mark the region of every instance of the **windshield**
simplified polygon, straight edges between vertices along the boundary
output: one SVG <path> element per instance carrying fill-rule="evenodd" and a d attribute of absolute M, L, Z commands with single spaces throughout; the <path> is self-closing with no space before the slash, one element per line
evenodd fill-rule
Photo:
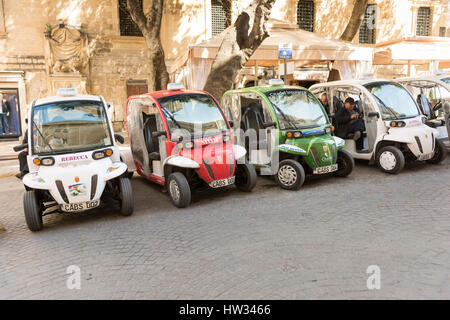
<path fill-rule="evenodd" d="M 101 102 L 91 101 L 64 101 L 34 107 L 32 121 L 33 154 L 52 154 L 72 152 L 77 152 L 111 146 L 112 142 L 107 119 L 104 107 Z"/>
<path fill-rule="evenodd" d="M 159 99 L 160 105 L 172 134 L 172 137 L 188 133 L 191 137 L 200 137 L 216 135 L 228 129 L 226 121 L 219 107 L 209 95 L 203 94 L 181 94 Z"/>
<path fill-rule="evenodd" d="M 399 84 L 390 82 L 385 82 L 381 83 L 373 83 L 365 85 L 365 86 L 372 94 L 374 96 L 380 111 L 384 120 L 390 120 L 415 117 L 419 115 L 419 111 L 415 102 L 407 90 Z"/>
<path fill-rule="evenodd" d="M 441 81 L 446 82 L 444 83 L 450 84 L 450 77 L 445 78 L 441 79 Z"/>
<path fill-rule="evenodd" d="M 297 129 L 315 127 L 325 125 L 329 123 L 320 103 L 310 91 L 303 90 L 292 89 L 288 90 L 279 90 L 266 93 L 267 96 L 273 107 L 280 125 L 280 129 Z"/>

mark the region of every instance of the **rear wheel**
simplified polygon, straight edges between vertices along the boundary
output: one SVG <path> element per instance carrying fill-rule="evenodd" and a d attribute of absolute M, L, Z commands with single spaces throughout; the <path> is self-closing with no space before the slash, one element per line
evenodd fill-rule
<path fill-rule="evenodd" d="M 447 152 L 446 148 L 444 144 L 441 140 L 436 139 L 435 142 L 435 152 L 433 158 L 432 158 L 426 162 L 433 164 L 438 164 L 444 160 L 447 156 Z"/>
<path fill-rule="evenodd" d="M 380 149 L 377 155 L 376 160 L 378 166 L 383 172 L 391 174 L 396 174 L 400 172 L 404 167 L 405 163 L 405 159 L 403 153 L 397 148 L 393 146 L 387 146 Z"/>
<path fill-rule="evenodd" d="M 24 210 L 26 223 L 30 231 L 38 231 L 43 228 L 42 213 L 41 208 L 39 204 L 38 193 L 36 190 L 25 191 L 23 202 L 24 204 Z"/>
<path fill-rule="evenodd" d="M 190 204 L 191 200 L 191 192 L 189 184 L 186 178 L 182 173 L 178 172 L 173 172 L 175 173 L 170 174 L 167 181 L 167 188 L 173 204 L 177 207 L 182 208 L 186 207 Z"/>
<path fill-rule="evenodd" d="M 130 180 L 127 178 L 121 177 L 119 178 L 118 179 L 118 184 L 120 195 L 119 193 L 120 202 L 121 214 L 124 216 L 128 216 L 132 214 L 134 210 L 134 201 L 132 189 Z"/>
<path fill-rule="evenodd" d="M 345 177 L 349 175 L 353 170 L 355 165 L 354 159 L 348 151 L 342 149 L 338 151 L 338 154 L 337 161 L 338 169 L 334 175 L 338 177 Z"/>
<path fill-rule="evenodd" d="M 248 192 L 252 190 L 255 187 L 257 179 L 257 175 L 254 166 L 248 163 L 244 163 L 242 164 L 238 164 L 236 165 L 235 182 L 236 187 L 241 191 Z"/>
<path fill-rule="evenodd" d="M 305 180 L 305 172 L 301 164 L 294 160 L 287 159 L 280 162 L 278 171 L 275 177 L 277 184 L 282 188 L 288 190 L 298 190 L 303 184 Z"/>

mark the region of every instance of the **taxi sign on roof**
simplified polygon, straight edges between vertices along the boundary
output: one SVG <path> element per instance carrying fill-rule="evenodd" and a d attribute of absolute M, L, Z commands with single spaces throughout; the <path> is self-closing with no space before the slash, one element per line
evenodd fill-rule
<path fill-rule="evenodd" d="M 78 94 L 76 89 L 74 88 L 61 88 L 57 90 L 57 95 L 60 96 L 76 96 Z"/>

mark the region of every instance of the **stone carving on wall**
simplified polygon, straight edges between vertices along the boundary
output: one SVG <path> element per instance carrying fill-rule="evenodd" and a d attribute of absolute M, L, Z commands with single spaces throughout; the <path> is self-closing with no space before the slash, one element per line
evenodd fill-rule
<path fill-rule="evenodd" d="M 59 88 L 76 88 L 78 92 L 84 94 L 88 93 L 89 83 L 89 52 L 87 36 L 78 29 L 66 25 L 60 21 L 59 26 L 50 29 L 50 34 L 46 34 L 46 58 L 48 86 L 50 95 L 55 95 Z"/>
<path fill-rule="evenodd" d="M 65 74 L 69 73 L 86 75 L 88 66 L 87 39 L 86 35 L 81 32 L 80 30 L 63 25 L 65 24 L 61 24 L 51 32 L 51 37 L 47 38 L 49 51 L 48 68 L 50 74 Z"/>

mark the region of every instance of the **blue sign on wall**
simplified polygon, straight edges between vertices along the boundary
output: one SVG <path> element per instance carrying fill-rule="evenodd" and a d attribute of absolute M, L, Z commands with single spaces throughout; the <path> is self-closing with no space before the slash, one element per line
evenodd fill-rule
<path fill-rule="evenodd" d="M 290 43 L 280 43 L 278 47 L 278 53 L 279 59 L 292 59 L 292 44 Z"/>

